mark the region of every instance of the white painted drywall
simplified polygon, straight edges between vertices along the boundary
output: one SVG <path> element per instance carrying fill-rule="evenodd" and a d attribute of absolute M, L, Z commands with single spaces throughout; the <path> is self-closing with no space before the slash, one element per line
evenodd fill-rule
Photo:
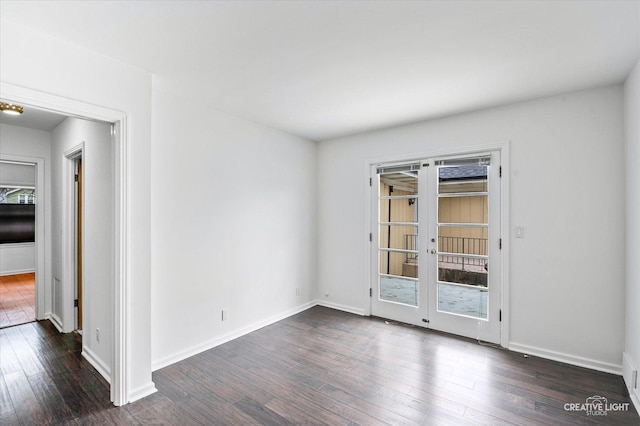
<path fill-rule="evenodd" d="M 314 300 L 316 243 L 316 143 L 218 112 L 193 99 L 182 99 L 174 94 L 170 86 L 154 76 L 153 94 L 152 199 L 152 349 L 154 368 L 158 368 L 210 347 L 224 339 L 284 313 L 294 311 Z M 228 310 L 229 320 L 221 321 L 223 308 Z M 189 108 L 173 108 L 181 103 L 187 104 Z"/>
<path fill-rule="evenodd" d="M 129 363 L 127 371 L 127 394 L 124 402 L 146 395 L 155 389 L 151 379 L 150 288 L 150 180 L 151 76 L 142 70 L 61 40 L 2 19 L 0 27 L 0 78 L 3 82 L 111 109 L 126 112 L 128 119 L 126 130 L 128 138 L 127 206 L 127 232 L 125 268 L 124 273 L 129 284 L 127 298 L 130 314 L 127 332 L 129 345 L 126 354 Z"/>
<path fill-rule="evenodd" d="M 19 157 L 23 159 L 32 159 L 34 163 L 42 158 L 44 170 L 36 171 L 44 174 L 44 194 L 37 193 L 37 203 L 44 203 L 44 241 L 42 242 L 45 246 L 45 279 L 39 282 L 45 286 L 44 315 L 48 315 L 51 311 L 51 280 L 46 278 L 51 276 L 51 206 L 50 202 L 51 190 L 51 176 L 50 172 L 51 156 L 51 132 L 30 129 L 18 126 L 0 123 L 0 156 Z M 35 244 L 14 244 L 12 247 L 2 247 L 0 255 L 0 274 L 6 274 L 19 271 L 34 271 L 36 260 Z"/>
<path fill-rule="evenodd" d="M 35 272 L 35 243 L 30 242 L 28 243 L 2 244 L 0 246 L 0 276 L 17 274 Z"/>
<path fill-rule="evenodd" d="M 84 143 L 83 172 L 83 289 L 82 295 L 83 305 L 83 351 L 89 351 L 109 378 L 112 359 L 112 339 L 108 338 L 113 332 L 111 317 L 112 313 L 110 302 L 113 290 L 114 214 L 113 204 L 114 190 L 113 165 L 113 146 L 109 124 L 73 118 L 68 118 L 52 131 L 52 153 L 53 201 L 52 220 L 54 229 L 65 229 L 66 213 L 64 188 L 69 186 L 65 183 L 67 164 L 70 160 L 65 157 L 65 152 Z M 63 265 L 67 239 L 63 233 L 56 232 L 53 236 L 53 277 L 61 282 L 61 294 L 56 294 L 56 299 L 69 301 L 74 299 L 75 274 L 65 275 Z M 65 332 L 74 330 L 74 310 L 62 308 L 62 312 L 55 312 L 62 321 Z M 96 329 L 100 330 L 100 340 L 96 334 Z"/>
<path fill-rule="evenodd" d="M 624 333 L 624 210 L 623 101 L 621 86 L 611 86 L 414 124 L 320 143 L 318 165 L 319 247 L 318 263 L 320 300 L 364 312 L 369 301 L 365 294 L 369 252 L 365 215 L 368 205 L 366 164 L 369 159 L 419 153 L 511 141 L 510 209 L 511 226 L 524 226 L 526 238 L 511 240 L 510 315 L 511 343 L 538 349 L 539 353 L 567 355 L 566 359 L 610 370 L 620 370 Z"/>
<path fill-rule="evenodd" d="M 626 320 L 625 354 L 633 363 L 635 369 L 640 368 L 640 247 L 638 243 L 640 239 L 640 60 L 635 66 L 625 84 L 624 91 L 625 99 L 626 181 Z M 636 407 L 640 410 L 640 383 L 637 383 L 634 390 Z"/>

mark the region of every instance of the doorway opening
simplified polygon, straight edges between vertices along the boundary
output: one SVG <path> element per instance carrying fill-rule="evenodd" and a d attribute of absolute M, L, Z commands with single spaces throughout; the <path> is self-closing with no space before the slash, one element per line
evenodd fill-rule
<path fill-rule="evenodd" d="M 73 159 L 75 172 L 74 175 L 75 188 L 74 195 L 75 206 L 74 210 L 75 216 L 74 221 L 75 227 L 74 231 L 75 251 L 75 285 L 74 300 L 75 316 L 75 330 L 82 335 L 83 323 L 83 253 L 83 183 L 82 160 L 82 156 L 80 155 Z"/>
<path fill-rule="evenodd" d="M 426 156 L 420 159 L 398 163 L 378 163 L 371 166 L 372 206 L 370 310 L 372 315 L 498 344 L 503 342 L 504 271 L 502 267 L 505 247 L 502 239 L 504 218 L 501 149 L 482 152 Z"/>
<path fill-rule="evenodd" d="M 115 405 L 122 405 L 141 396 L 131 397 L 129 392 L 128 381 L 130 374 L 127 364 L 128 321 L 129 317 L 126 300 L 128 276 L 126 272 L 127 244 L 128 229 L 126 188 L 128 171 L 127 164 L 128 152 L 127 148 L 126 113 L 44 93 L 6 83 L 0 83 L 4 101 L 35 109 L 49 111 L 69 117 L 81 118 L 90 121 L 113 123 L 109 135 L 111 140 L 109 157 L 113 192 L 109 198 L 109 208 L 113 216 L 111 221 L 113 228 L 113 247 L 108 265 L 110 270 L 107 288 L 108 293 L 102 300 L 103 306 L 107 313 L 109 331 L 101 337 L 103 342 L 109 342 L 109 363 L 102 366 L 102 371 L 89 359 L 99 372 L 109 372 L 110 398 Z M 74 311 L 75 283 L 69 280 L 75 274 L 74 261 L 75 242 L 70 245 L 65 242 L 62 267 L 66 269 L 64 282 L 54 277 L 51 256 L 51 248 L 52 227 L 49 227 L 45 238 L 44 226 L 37 226 L 36 234 L 43 236 L 38 240 L 45 244 L 37 244 L 36 286 L 38 319 L 54 319 L 52 314 L 55 304 L 65 304 L 65 321 L 71 320 L 71 329 L 74 325 Z M 64 229 L 66 236 L 73 227 L 72 223 L 75 217 L 65 218 L 62 224 L 55 226 L 56 233 Z M 38 176 L 39 181 L 44 176 Z M 86 319 L 86 313 L 81 315 Z M 50 199 L 45 202 L 51 203 Z"/>
<path fill-rule="evenodd" d="M 37 163 L 31 161 L 27 158 L 20 158 L 3 155 L 0 164 L 0 328 L 8 327 L 36 321 L 36 215 L 38 211 L 36 202 L 37 170 Z"/>

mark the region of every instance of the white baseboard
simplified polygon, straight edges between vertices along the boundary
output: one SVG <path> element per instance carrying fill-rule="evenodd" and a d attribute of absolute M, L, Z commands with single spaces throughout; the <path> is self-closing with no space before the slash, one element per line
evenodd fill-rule
<path fill-rule="evenodd" d="M 110 367 L 107 365 L 98 357 L 87 347 L 83 345 L 81 355 L 96 369 L 109 384 L 111 384 Z"/>
<path fill-rule="evenodd" d="M 138 400 L 157 392 L 154 382 L 149 382 L 149 383 L 134 390 L 130 392 L 127 403 L 130 403 Z"/>
<path fill-rule="evenodd" d="M 630 398 L 637 412 L 640 413 L 640 392 L 636 387 L 636 390 L 632 393 L 630 393 Z"/>
<path fill-rule="evenodd" d="M 634 362 L 631 357 L 627 352 L 623 352 L 623 377 L 629 393 L 631 399 L 637 411 L 640 413 L 640 377 L 638 377 L 638 367 Z"/>
<path fill-rule="evenodd" d="M 31 268 L 27 269 L 25 269 L 11 270 L 7 271 L 7 270 L 0 272 L 0 276 L 5 276 L 22 274 L 29 273 L 36 273 L 35 269 Z"/>
<path fill-rule="evenodd" d="M 516 352 L 523 353 L 568 364 L 604 372 L 618 375 L 622 375 L 622 365 L 614 364 L 568 354 L 544 349 L 512 342 L 510 342 L 508 349 Z"/>
<path fill-rule="evenodd" d="M 62 333 L 63 328 L 61 319 L 55 314 L 53 313 L 51 313 L 48 318 L 54 326 L 58 331 L 58 332 Z"/>
<path fill-rule="evenodd" d="M 320 300 L 316 300 L 315 304 L 317 305 L 342 311 L 362 316 L 364 316 L 366 312 L 362 309 L 339 304 L 328 301 Z"/>
<path fill-rule="evenodd" d="M 316 305 L 316 301 L 312 301 L 255 323 L 230 332 L 202 344 L 197 345 L 187 349 L 152 362 L 152 372 L 175 363 L 230 341 L 242 336 L 279 321 L 308 309 Z"/>

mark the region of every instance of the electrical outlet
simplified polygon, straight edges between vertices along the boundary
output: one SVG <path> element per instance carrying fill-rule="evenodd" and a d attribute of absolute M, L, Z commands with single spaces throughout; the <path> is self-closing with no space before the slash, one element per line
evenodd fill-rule
<path fill-rule="evenodd" d="M 100 329 L 98 328 L 96 328 L 96 340 L 99 344 L 100 340 Z"/>
<path fill-rule="evenodd" d="M 222 321 L 225 321 L 229 319 L 228 316 L 228 311 L 227 309 L 223 309 L 222 312 Z"/>

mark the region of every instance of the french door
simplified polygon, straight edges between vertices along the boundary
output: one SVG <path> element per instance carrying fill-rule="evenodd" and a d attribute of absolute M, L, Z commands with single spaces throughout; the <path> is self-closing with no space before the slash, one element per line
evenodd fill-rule
<path fill-rule="evenodd" d="M 372 251 L 373 279 L 371 290 L 371 315 L 422 326 L 494 343 L 500 343 L 501 298 L 500 179 L 500 151 L 481 154 L 432 158 L 398 164 L 383 164 L 372 167 L 373 207 Z"/>

